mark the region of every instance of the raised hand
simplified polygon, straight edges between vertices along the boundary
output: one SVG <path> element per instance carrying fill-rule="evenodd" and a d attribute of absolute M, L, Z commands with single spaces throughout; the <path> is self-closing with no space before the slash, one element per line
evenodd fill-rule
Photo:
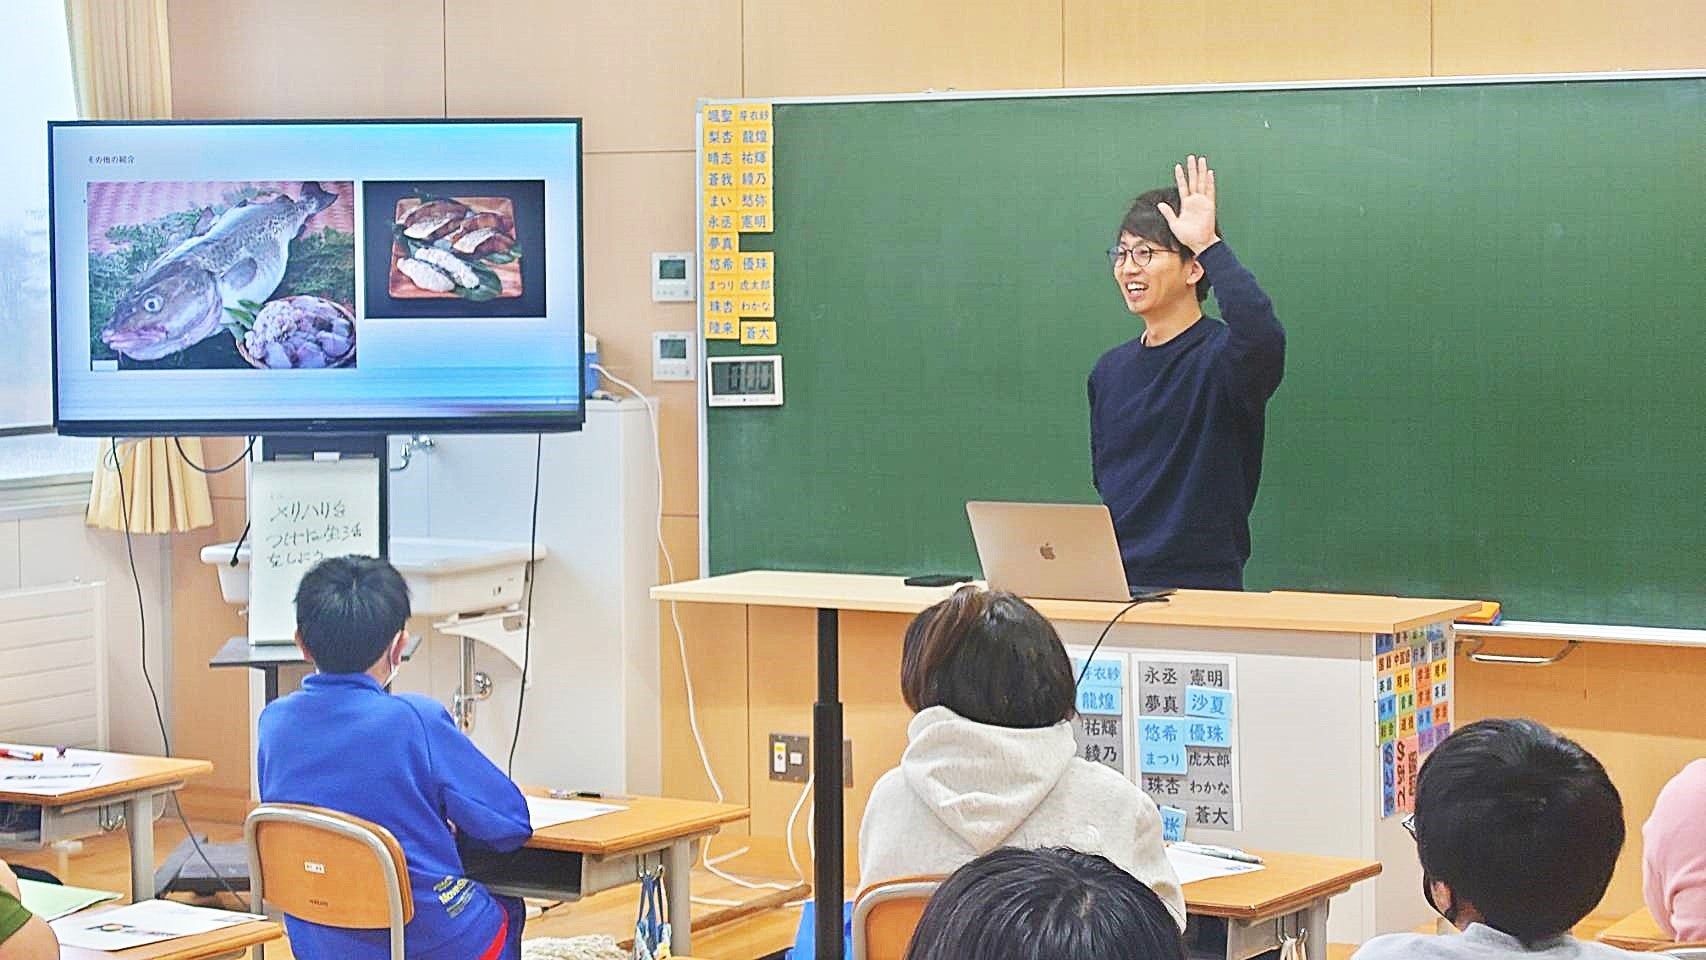
<path fill-rule="evenodd" d="M 1200 253 L 1220 240 L 1216 232 L 1215 193 L 1215 177 L 1204 156 L 1189 155 L 1184 165 L 1175 165 L 1175 181 L 1181 198 L 1177 212 L 1167 203 L 1158 204 L 1158 210 L 1166 221 L 1175 238 L 1194 253 Z"/>

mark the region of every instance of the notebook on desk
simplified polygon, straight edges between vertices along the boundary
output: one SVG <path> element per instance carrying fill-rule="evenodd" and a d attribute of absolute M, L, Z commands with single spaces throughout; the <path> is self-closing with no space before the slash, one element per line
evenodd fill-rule
<path fill-rule="evenodd" d="M 1140 599 L 1159 599 L 1173 592 L 1171 588 L 1128 585 L 1110 513 L 1104 505 L 972 501 L 966 507 L 981 567 L 990 588 L 1036 599 L 1124 602 Z"/>

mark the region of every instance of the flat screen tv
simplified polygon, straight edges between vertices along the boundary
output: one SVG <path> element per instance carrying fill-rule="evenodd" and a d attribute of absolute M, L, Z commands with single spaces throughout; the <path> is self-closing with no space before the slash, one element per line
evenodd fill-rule
<path fill-rule="evenodd" d="M 55 426 L 62 434 L 105 436 L 270 433 L 542 432 L 580 429 L 584 419 L 583 346 L 582 138 L 579 120 L 55 122 L 49 128 Z"/>

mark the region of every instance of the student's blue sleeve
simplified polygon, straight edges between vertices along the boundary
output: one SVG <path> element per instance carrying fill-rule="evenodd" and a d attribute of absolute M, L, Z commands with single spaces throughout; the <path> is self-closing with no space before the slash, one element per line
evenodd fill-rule
<path fill-rule="evenodd" d="M 1278 388 L 1284 372 L 1285 332 L 1275 315 L 1272 303 L 1249 270 L 1242 265 L 1226 243 L 1221 240 L 1198 256 L 1229 330 L 1222 357 L 1229 379 L 1227 386 L 1253 410 L 1259 410 Z"/>
<path fill-rule="evenodd" d="M 441 704 L 425 696 L 401 694 L 420 717 L 426 736 L 431 767 L 444 816 L 457 830 L 459 835 L 496 851 L 517 849 L 533 834 L 525 798 L 515 784 L 461 732 Z"/>

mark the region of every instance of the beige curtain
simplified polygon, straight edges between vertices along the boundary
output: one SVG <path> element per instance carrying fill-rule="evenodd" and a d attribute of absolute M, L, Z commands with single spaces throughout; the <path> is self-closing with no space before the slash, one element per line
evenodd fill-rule
<path fill-rule="evenodd" d="M 66 0 L 65 5 L 76 94 L 81 115 L 89 119 L 165 119 L 172 114 L 167 15 L 167 0 Z"/>
<path fill-rule="evenodd" d="M 166 0 L 66 0 L 65 6 L 79 114 L 89 119 L 158 119 L 172 116 Z M 171 440 L 155 438 L 119 442 L 115 457 L 112 443 L 101 444 L 85 523 L 92 526 L 123 531 L 127 515 L 133 533 L 168 533 L 212 525 L 212 515 L 207 478 L 189 465 Z M 183 439 L 183 450 L 195 463 L 204 465 L 200 439 Z"/>

